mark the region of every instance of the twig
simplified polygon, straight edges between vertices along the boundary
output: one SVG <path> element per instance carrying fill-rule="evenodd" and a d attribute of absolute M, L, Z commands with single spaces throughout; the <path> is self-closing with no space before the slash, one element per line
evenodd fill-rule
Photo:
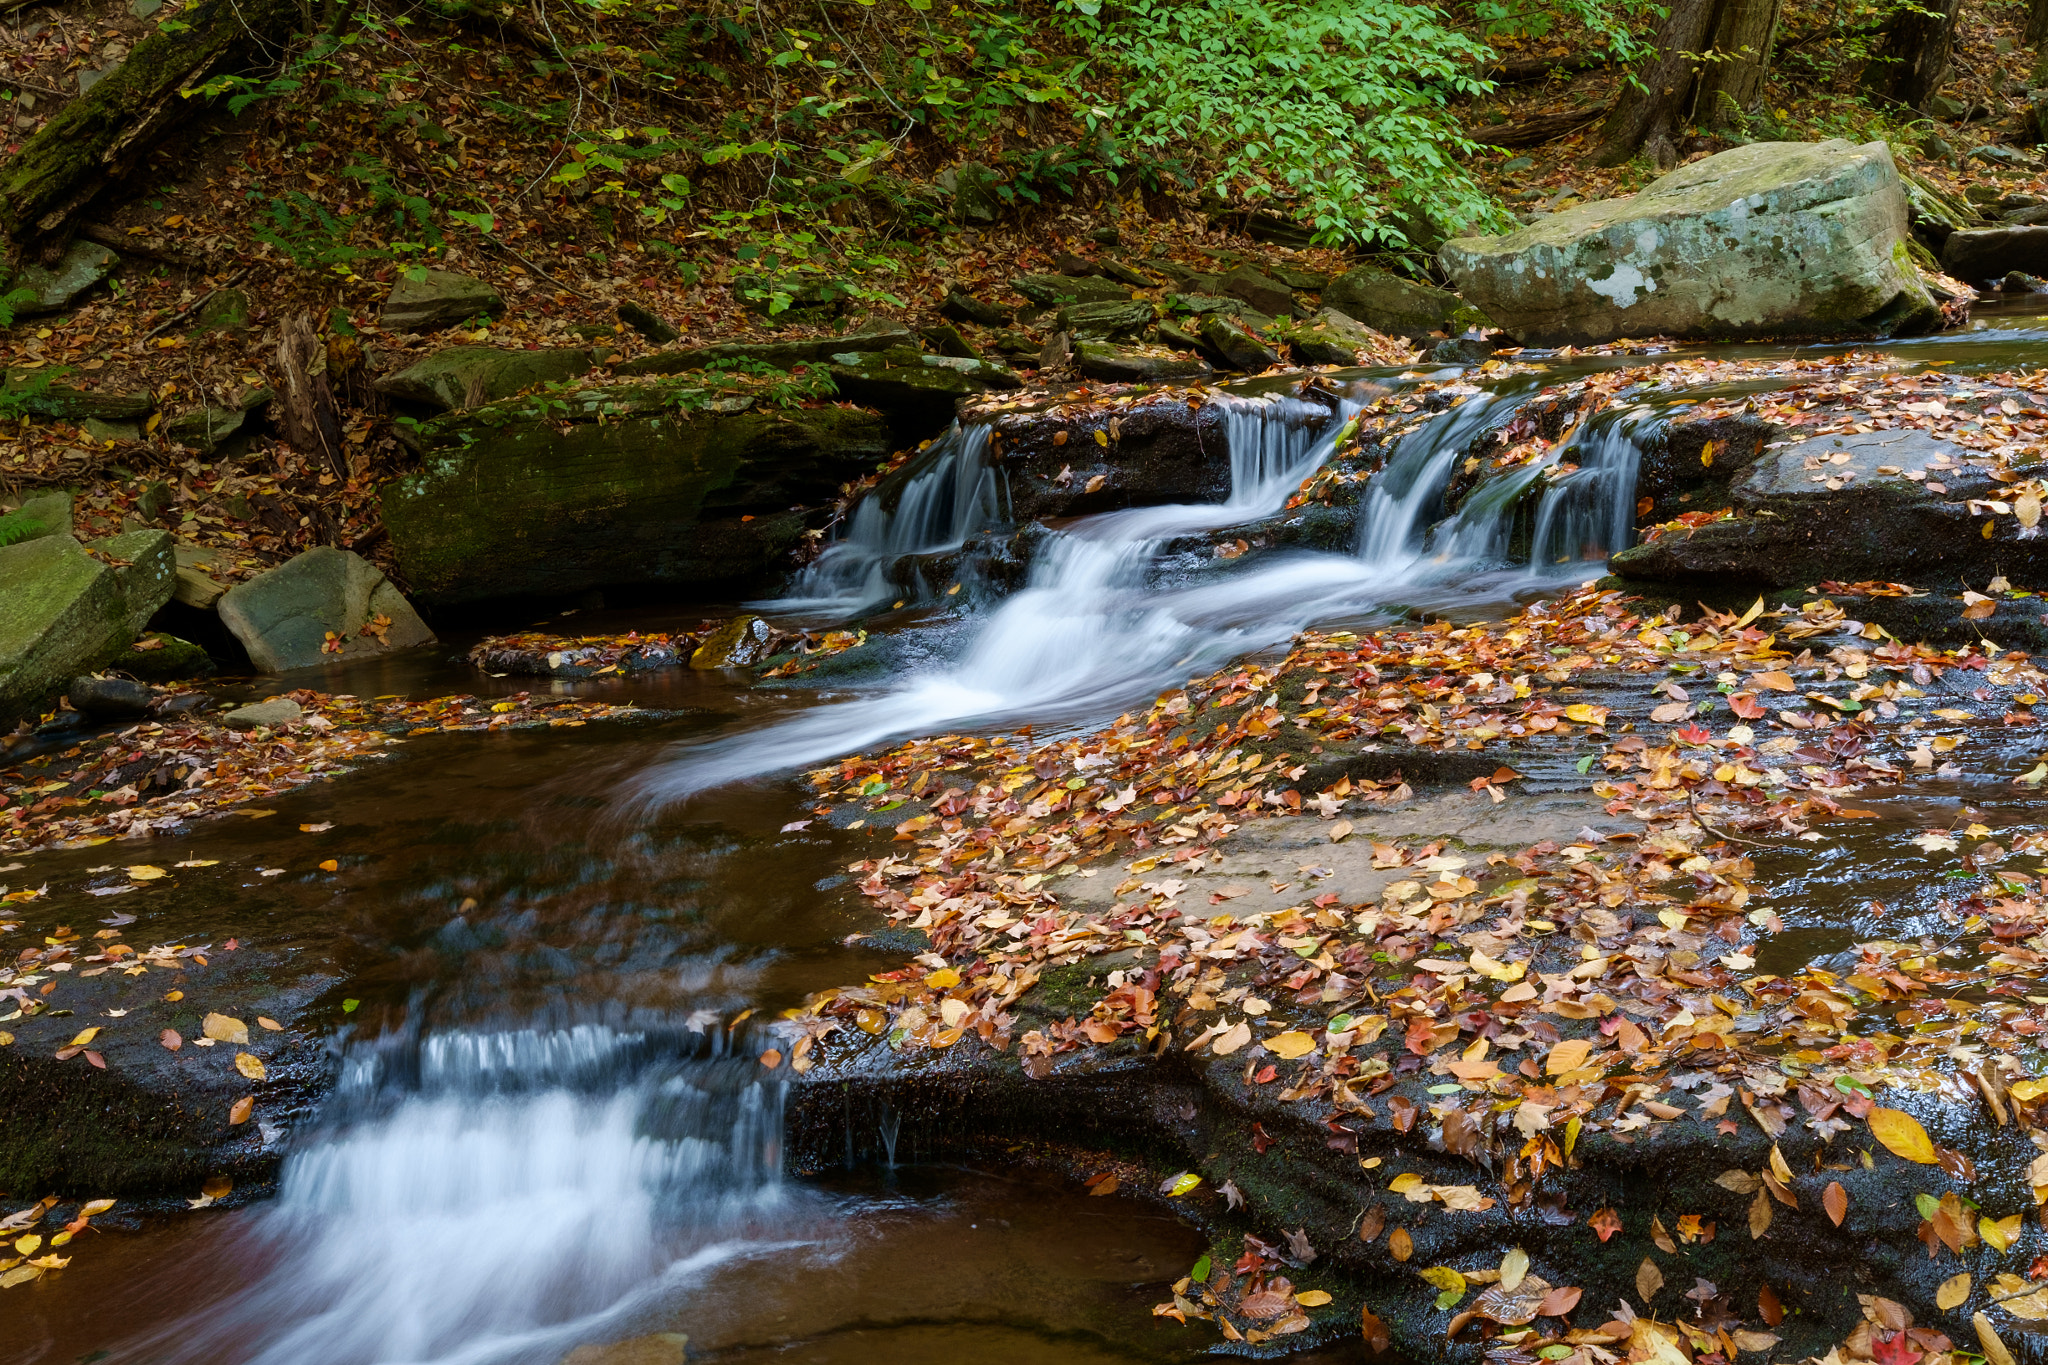
<path fill-rule="evenodd" d="M 554 285 L 558 289 L 568 291 L 570 286 L 546 272 L 534 262 L 506 243 L 487 233 L 482 239 L 487 243 L 513 256 L 521 262 L 533 273 L 540 278 Z"/>
<path fill-rule="evenodd" d="M 0 72 L 0 83 L 22 90 L 59 99 L 66 99 L 70 97 L 61 90 Z"/>
<path fill-rule="evenodd" d="M 87 222 L 76 227 L 77 235 L 110 248 L 121 254 L 143 258 L 179 268 L 210 273 L 215 266 L 208 258 L 128 235 L 111 225 Z"/>

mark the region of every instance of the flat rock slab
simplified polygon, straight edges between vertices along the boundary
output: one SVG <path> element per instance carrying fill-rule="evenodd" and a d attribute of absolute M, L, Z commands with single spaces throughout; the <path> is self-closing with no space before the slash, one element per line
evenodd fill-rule
<path fill-rule="evenodd" d="M 380 320 L 385 330 L 421 334 L 434 332 L 477 318 L 495 318 L 505 313 L 505 300 L 494 287 L 472 277 L 446 271 L 428 270 L 420 280 L 403 276 L 393 288 L 383 308 Z"/>
<path fill-rule="evenodd" d="M 70 679 L 103 666 L 126 646 L 140 627 L 169 596 L 174 573 L 169 536 L 162 532 L 136 532 L 95 543 L 134 563 L 116 566 L 90 553 L 67 532 L 43 536 L 0 548 L 0 726 L 54 699 Z"/>
<path fill-rule="evenodd" d="M 2015 271 L 2037 276 L 2048 273 L 2048 226 L 2033 225 L 1961 230 L 1951 233 L 1942 246 L 1941 263 L 1945 273 L 1970 284 L 1984 285 Z"/>
<path fill-rule="evenodd" d="M 230 730 L 251 731 L 261 728 L 277 728 L 298 722 L 304 715 L 304 710 L 298 703 L 287 698 L 279 697 L 235 709 L 222 715 L 222 723 Z"/>
<path fill-rule="evenodd" d="M 1831 140 L 1819 143 L 1755 143 L 1679 168 L 1630 198 L 1586 203 L 1502 236 L 1460 238 L 1445 244 L 1439 257 L 1466 300 L 1526 344 L 1603 344 L 1624 337 L 1742 338 L 1909 333 L 1936 325 L 1940 311 L 1918 278 L 1906 250 L 1907 200 L 1887 146 Z"/>
<path fill-rule="evenodd" d="M 455 346 L 442 351 L 376 383 L 376 391 L 390 398 L 438 410 L 467 408 L 513 396 L 521 391 L 549 383 L 561 383 L 587 373 L 593 366 L 593 353 L 585 348 L 558 348 L 518 351 L 486 346 Z"/>
<path fill-rule="evenodd" d="M 257 669 L 270 673 L 433 643 L 435 637 L 402 594 L 376 567 L 356 554 L 331 547 L 316 547 L 269 571 L 235 586 L 220 598 L 216 608 L 221 620 L 243 645 Z"/>
<path fill-rule="evenodd" d="M 73 239 L 56 266 L 29 265 L 19 271 L 9 288 L 31 290 L 35 298 L 16 309 L 17 316 L 33 316 L 61 311 L 110 276 L 120 265 L 120 256 L 104 246 L 82 239 Z"/>

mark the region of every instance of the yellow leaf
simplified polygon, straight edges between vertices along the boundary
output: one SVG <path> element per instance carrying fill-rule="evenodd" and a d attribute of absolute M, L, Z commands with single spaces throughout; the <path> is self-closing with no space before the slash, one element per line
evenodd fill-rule
<path fill-rule="evenodd" d="M 1166 1188 L 1166 1193 L 1171 1197 L 1179 1197 L 1187 1194 L 1202 1184 L 1202 1176 L 1194 1173 L 1182 1173 L 1173 1179 Z"/>
<path fill-rule="evenodd" d="M 1094 433 L 1094 437 L 1098 445 L 1107 447 L 1109 443 L 1107 432 L 1101 429 L 1097 429 Z"/>
<path fill-rule="evenodd" d="M 1979 1234 L 1984 1242 L 2000 1253 L 2007 1251 L 2018 1238 L 2021 1232 L 2022 1216 L 2016 1214 L 2003 1219 L 1979 1218 Z"/>
<path fill-rule="evenodd" d="M 1467 1282 L 1464 1276 L 1454 1268 L 1440 1265 L 1430 1267 L 1419 1272 L 1425 1281 L 1445 1292 L 1461 1295 L 1467 1291 Z"/>
<path fill-rule="evenodd" d="M 1214 1039 L 1211 1045 L 1213 1053 L 1220 1056 L 1227 1056 L 1241 1049 L 1251 1041 L 1251 1034 L 1248 1020 L 1240 1020 L 1237 1024 Z"/>
<path fill-rule="evenodd" d="M 1579 1069 L 1585 1065 L 1592 1048 L 1591 1041 L 1584 1039 L 1567 1039 L 1556 1044 L 1547 1055 L 1545 1062 L 1546 1075 L 1560 1075 Z"/>
<path fill-rule="evenodd" d="M 957 971 L 949 967 L 932 972 L 924 978 L 924 983 L 934 989 L 948 989 L 960 984 L 961 978 Z"/>
<path fill-rule="evenodd" d="M 1352 833 L 1353 829 L 1351 822 L 1341 820 L 1330 826 L 1329 835 L 1332 842 L 1339 842 Z"/>
<path fill-rule="evenodd" d="M 267 1017 L 259 1016 L 257 1022 L 262 1028 L 272 1031 L 281 1031 L 283 1027 L 280 1023 Z"/>
<path fill-rule="evenodd" d="M 318 865 L 318 868 L 323 871 L 330 872 L 334 872 L 338 871 L 338 860 L 330 859 L 321 861 Z"/>
<path fill-rule="evenodd" d="M 115 1205 L 116 1201 L 112 1199 L 96 1199 L 85 1204 L 80 1211 L 81 1216 L 94 1216 L 112 1209 Z"/>
<path fill-rule="evenodd" d="M 1496 961 L 1474 948 L 1468 960 L 1470 966 L 1481 975 L 1505 983 L 1510 983 L 1521 980 L 1526 972 L 1526 964 L 1521 962 L 1506 964 Z"/>
<path fill-rule="evenodd" d="M 70 1046 L 83 1046 L 91 1042 L 100 1030 L 98 1027 L 90 1027 L 79 1032 L 71 1041 Z"/>
<path fill-rule="evenodd" d="M 149 865 L 133 865 L 126 869 L 131 879 L 138 881 L 147 881 L 161 878 L 167 875 L 164 869 Z"/>
<path fill-rule="evenodd" d="M 202 1028 L 204 1036 L 218 1041 L 245 1045 L 248 1041 L 248 1029 L 243 1021 L 217 1013 L 208 1013 L 203 1020 Z"/>
<path fill-rule="evenodd" d="M 16 1252 L 23 1256 L 29 1256 L 42 1246 L 43 1240 L 42 1236 L 38 1234 L 30 1234 L 17 1238 L 13 1245 Z"/>
<path fill-rule="evenodd" d="M 1971 1293 L 1972 1278 L 1968 1273 L 1960 1273 L 1945 1281 L 1938 1287 L 1936 1298 L 1937 1307 L 1944 1312 L 1952 1310 L 1965 1302 Z"/>
<path fill-rule="evenodd" d="M 1908 1114 L 1894 1109 L 1876 1108 L 1869 1113 L 1868 1122 L 1873 1133 L 1883 1145 L 1895 1155 L 1920 1164 L 1936 1164 L 1938 1160 L 1932 1142 L 1918 1121 Z"/>
<path fill-rule="evenodd" d="M 1389 1184 L 1389 1192 L 1404 1194 L 1411 1190 L 1422 1187 L 1425 1182 L 1418 1173 L 1408 1172 L 1395 1176 Z"/>
<path fill-rule="evenodd" d="M 1769 1157 L 1769 1162 L 1772 1173 L 1782 1182 L 1789 1183 L 1793 1178 L 1793 1173 L 1776 1143 L 1773 1143 Z"/>
<path fill-rule="evenodd" d="M 2014 1357 L 1983 1312 L 1973 1313 L 1972 1324 L 1989 1365 L 2015 1365 Z"/>
<path fill-rule="evenodd" d="M 1764 600 L 1760 595 L 1750 608 L 1745 611 L 1735 624 L 1736 630 L 1747 626 L 1761 615 L 1764 609 Z"/>
<path fill-rule="evenodd" d="M 1501 1262 L 1499 1283 L 1502 1290 L 1511 1293 L 1520 1287 L 1527 1274 L 1529 1267 L 1529 1257 L 1522 1248 L 1516 1247 L 1508 1252 Z"/>
<path fill-rule="evenodd" d="M 1574 703 L 1565 708 L 1565 716 L 1572 721 L 1595 726 L 1604 725 L 1607 715 L 1607 708 L 1584 703 Z"/>
<path fill-rule="evenodd" d="M 262 1080 L 266 1078 L 267 1073 L 263 1063 L 260 1059 L 249 1053 L 243 1052 L 237 1054 L 235 1058 L 236 1069 L 247 1078 L 253 1080 Z"/>
<path fill-rule="evenodd" d="M 1332 1296 L 1325 1291 L 1317 1290 L 1310 1290 L 1297 1294 L 1296 1299 L 1297 1303 L 1305 1307 L 1317 1307 L 1325 1305 L 1332 1301 Z"/>
<path fill-rule="evenodd" d="M 10 1288 L 40 1277 L 45 1272 L 40 1268 L 27 1265 L 20 1265 L 0 1273 L 0 1289 Z"/>
<path fill-rule="evenodd" d="M 1285 1059 L 1293 1060 L 1314 1051 L 1316 1044 L 1312 1035 L 1299 1031 L 1290 1031 L 1267 1039 L 1264 1045 L 1268 1050 Z"/>

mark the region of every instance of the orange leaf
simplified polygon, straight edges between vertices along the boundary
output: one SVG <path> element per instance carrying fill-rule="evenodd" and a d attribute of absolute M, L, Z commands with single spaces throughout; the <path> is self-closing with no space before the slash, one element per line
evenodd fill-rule
<path fill-rule="evenodd" d="M 1622 1230 L 1622 1222 L 1615 1210 L 1611 1207 L 1602 1209 L 1595 1213 L 1590 1220 L 1590 1226 L 1596 1233 L 1603 1244 L 1616 1233 Z"/>
<path fill-rule="evenodd" d="M 231 1108 L 229 1116 L 230 1126 L 239 1125 L 248 1121 L 253 1111 L 253 1096 L 244 1096 L 236 1101 Z"/>
<path fill-rule="evenodd" d="M 1537 1317 L 1548 1317 L 1563 1316 L 1571 1312 L 1577 1305 L 1583 1293 L 1581 1287 L 1559 1286 L 1550 1290 L 1537 1309 Z"/>
<path fill-rule="evenodd" d="M 1846 1192 L 1838 1181 L 1830 1183 L 1824 1192 L 1823 1199 L 1824 1209 L 1836 1227 L 1840 1227 L 1847 1213 L 1848 1199 Z"/>

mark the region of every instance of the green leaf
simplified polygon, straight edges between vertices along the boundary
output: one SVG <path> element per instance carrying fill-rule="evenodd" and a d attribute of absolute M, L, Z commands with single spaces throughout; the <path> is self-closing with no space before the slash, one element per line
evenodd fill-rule
<path fill-rule="evenodd" d="M 1205 1253 L 1193 1266 L 1188 1277 L 1199 1284 L 1207 1281 L 1210 1275 L 1212 1267 L 1212 1257 Z"/>
<path fill-rule="evenodd" d="M 345 999 L 342 1003 L 342 1009 L 345 1014 L 352 1013 L 359 1007 L 360 1001 L 356 999 Z"/>

